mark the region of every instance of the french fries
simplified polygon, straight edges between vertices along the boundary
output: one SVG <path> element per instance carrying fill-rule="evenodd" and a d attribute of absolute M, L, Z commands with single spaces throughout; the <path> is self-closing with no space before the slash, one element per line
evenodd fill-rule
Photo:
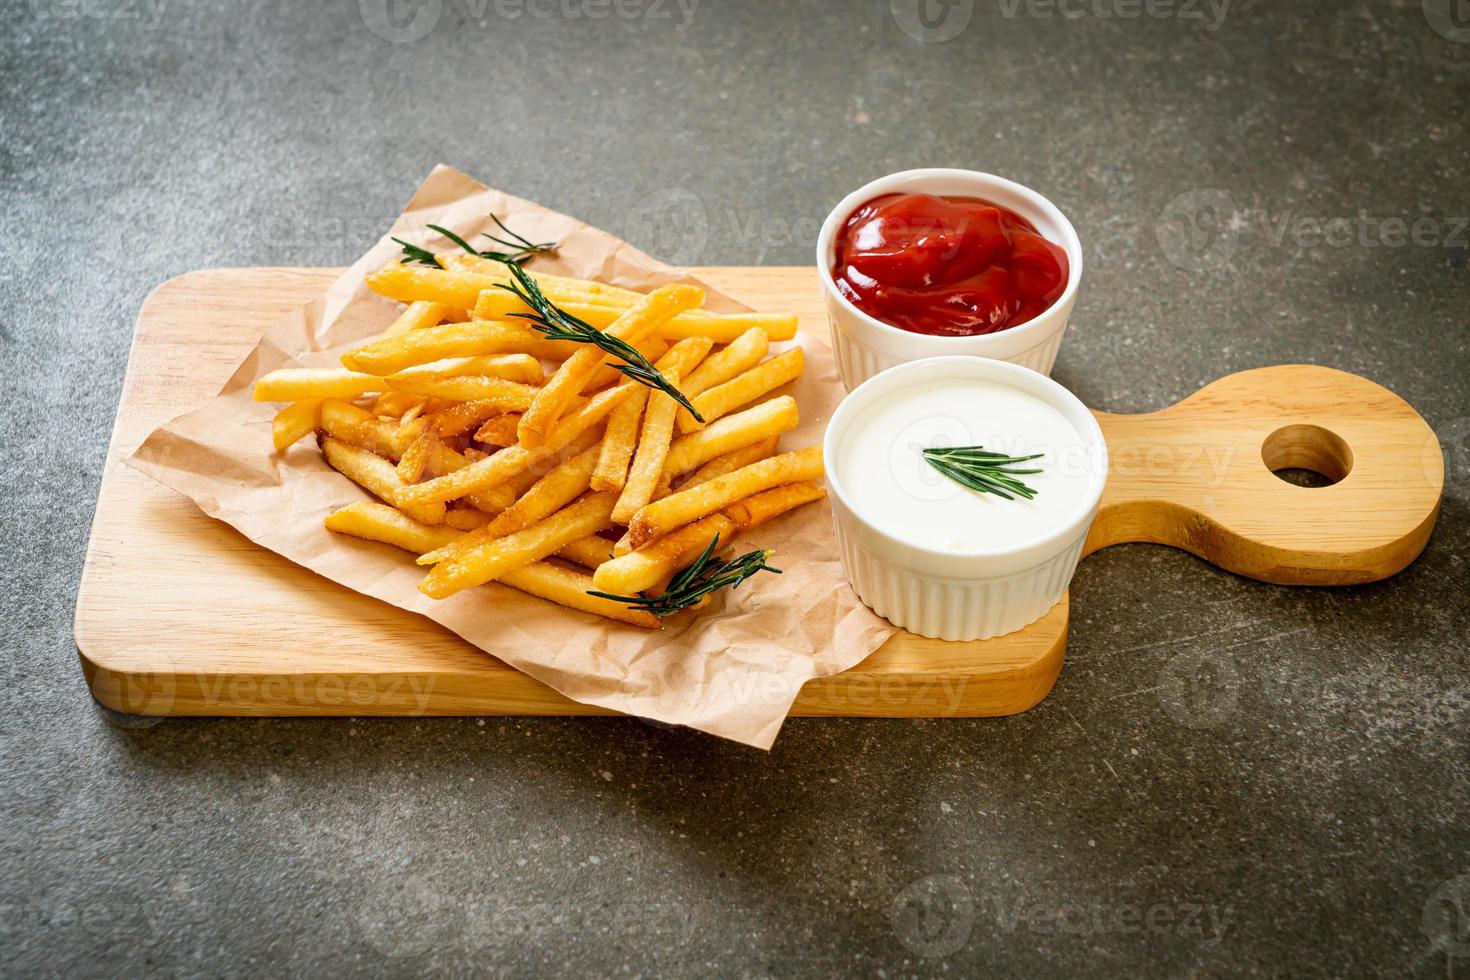
<path fill-rule="evenodd" d="M 784 484 L 819 479 L 823 474 L 822 450 L 819 445 L 797 451 L 785 453 L 749 465 L 690 489 L 678 491 L 648 505 L 636 514 L 629 526 L 630 542 L 635 549 L 650 541 L 753 494 Z"/>
<path fill-rule="evenodd" d="M 798 426 L 799 410 L 792 396 L 765 397 L 800 374 L 805 364 L 799 347 L 768 357 L 771 342 L 793 339 L 797 318 L 786 314 L 709 312 L 699 287 L 674 284 L 643 292 L 599 282 L 534 272 L 468 253 L 436 254 L 439 267 L 396 263 L 367 277 L 374 292 L 407 305 L 379 335 L 345 352 L 339 366 L 278 369 L 259 378 L 252 393 L 257 400 L 283 403 L 271 421 L 271 446 L 280 453 L 313 431 L 325 462 L 376 498 L 339 509 L 324 521 L 333 532 L 393 545 L 414 554 L 426 572 L 419 591 L 438 600 L 495 581 L 573 609 L 650 629 L 679 609 L 698 609 L 709 597 L 695 585 L 701 569 L 737 568 L 737 578 L 753 573 L 760 551 L 721 564 L 705 553 L 716 537 L 722 553 L 736 537 L 822 495 L 820 448 L 777 454 L 778 438 Z M 576 339 L 549 339 L 567 322 L 558 309 L 589 324 L 563 333 Z M 695 405 L 703 424 L 681 405 L 681 397 Z"/>
<path fill-rule="evenodd" d="M 525 353 L 545 357 L 548 342 L 529 328 L 509 323 L 471 321 L 423 328 L 382 338 L 346 352 L 340 360 L 349 371 L 382 376 L 395 374 L 413 366 L 451 358 L 510 353 Z"/>
<path fill-rule="evenodd" d="M 255 401 L 293 402 L 302 400 L 326 398 L 354 398 L 362 394 L 389 390 L 384 378 L 343 369 L 329 368 L 285 368 L 270 372 L 256 382 L 253 393 Z"/>
<path fill-rule="evenodd" d="M 614 358 L 599 347 L 588 344 L 570 356 L 539 391 L 519 422 L 518 433 L 520 446 L 532 450 L 544 442 L 552 426 L 562 414 L 568 401 L 579 393 L 596 369 Z M 604 331 L 606 335 L 630 345 L 636 343 L 679 312 L 695 308 L 704 301 L 703 290 L 691 286 L 667 285 L 654 291 L 626 310 Z"/>
<path fill-rule="evenodd" d="M 652 615 L 617 602 L 587 594 L 593 587 L 591 578 L 574 571 L 540 562 L 536 562 L 502 575 L 499 581 L 516 589 L 569 607 L 645 628 L 658 628 L 658 620 Z M 424 525 L 388 506 L 370 502 L 359 502 L 341 509 L 328 516 L 324 523 L 329 530 L 367 540 L 386 543 L 416 554 L 449 544 L 460 537 L 462 532 L 450 528 Z"/>
<path fill-rule="evenodd" d="M 277 413 L 272 422 L 272 434 L 273 446 L 279 453 L 315 430 L 319 424 L 322 399 L 309 399 L 296 402 Z"/>
<path fill-rule="evenodd" d="M 432 598 L 443 599 L 465 589 L 492 581 L 507 572 L 547 557 L 565 545 L 609 527 L 615 496 L 609 492 L 590 494 L 546 519 L 511 535 L 481 542 L 437 564 L 419 585 L 420 591 Z"/>
<path fill-rule="evenodd" d="M 717 457 L 795 428 L 799 420 L 799 411 L 795 399 L 788 396 L 779 396 L 739 413 L 719 420 L 709 426 L 675 441 L 665 461 L 665 470 L 671 477 L 685 473 Z"/>
<path fill-rule="evenodd" d="M 693 406 L 707 425 L 735 408 L 748 403 L 798 377 L 804 369 L 803 348 L 795 347 L 703 392 L 692 400 Z M 688 427 L 681 426 L 681 431 L 693 431 L 702 425 L 690 415 Z"/>
<path fill-rule="evenodd" d="M 758 327 L 752 327 L 734 340 L 719 353 L 701 364 L 697 370 L 687 376 L 687 380 L 681 389 L 686 396 L 692 398 L 715 386 L 731 379 L 759 363 L 769 350 L 769 338 L 765 331 Z M 692 431 L 695 421 L 686 409 L 681 408 L 679 416 L 681 431 Z"/>
<path fill-rule="evenodd" d="M 650 395 L 642 423 L 638 444 L 627 479 L 612 513 L 614 523 L 626 525 L 635 513 L 651 501 L 660 481 L 673 432 L 678 404 L 669 394 L 659 391 Z M 677 387 L 681 375 L 672 369 L 664 374 L 673 386 Z"/>

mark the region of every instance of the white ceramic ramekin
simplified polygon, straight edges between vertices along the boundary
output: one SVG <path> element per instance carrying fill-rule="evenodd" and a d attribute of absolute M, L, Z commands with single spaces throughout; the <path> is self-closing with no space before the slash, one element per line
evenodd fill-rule
<path fill-rule="evenodd" d="M 889 369 L 867 380 L 846 396 L 833 415 L 823 440 L 827 482 L 844 571 L 861 600 L 878 614 L 911 633 L 948 640 L 983 639 L 1012 632 L 1038 620 L 1062 597 L 1075 570 L 1107 478 L 1107 446 L 1097 421 L 1077 397 L 1050 378 L 1020 366 L 996 360 L 963 356 L 949 356 L 910 362 Z M 1082 452 L 1057 461 L 1091 483 L 1076 508 L 1060 516 L 1053 530 L 1020 546 L 996 551 L 950 552 L 925 548 L 893 536 L 856 508 L 842 477 L 845 435 L 852 422 L 877 399 L 910 386 L 921 386 L 956 378 L 1004 384 L 1040 399 L 1061 413 L 1082 437 Z"/>
<path fill-rule="evenodd" d="M 936 356 L 963 355 L 991 358 L 1016 363 L 1048 375 L 1053 365 L 1076 297 L 1083 266 L 1081 243 L 1069 219 L 1045 197 L 1015 182 L 984 173 L 957 169 L 920 169 L 900 172 L 872 181 L 845 197 L 826 218 L 817 240 L 816 259 L 840 375 L 849 390 L 881 371 L 903 362 Z M 844 222 L 860 205 L 877 196 L 891 193 L 923 193 L 980 197 L 1013 210 L 1030 221 L 1045 238 L 1063 247 L 1069 259 L 1069 278 L 1064 291 L 1055 304 L 1038 317 L 1019 326 L 989 334 L 964 337 L 919 334 L 894 327 L 864 313 L 838 292 L 832 273 L 836 237 Z"/>

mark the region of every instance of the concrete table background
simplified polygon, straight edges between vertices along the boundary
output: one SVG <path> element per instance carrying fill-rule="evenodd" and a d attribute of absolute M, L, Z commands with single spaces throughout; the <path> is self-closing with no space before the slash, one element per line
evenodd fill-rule
<path fill-rule="evenodd" d="M 365 975 L 478 968 L 514 974 L 1268 973 L 1451 973 L 1470 969 L 1470 681 L 1466 551 L 1470 538 L 1470 247 L 1470 32 L 1447 3 L 1075 2 L 960 0 L 919 17 L 913 0 L 795 4 L 657 0 L 434 0 L 245 5 L 123 0 L 33 0 L 7 8 L 0 38 L 0 381 L 5 479 L 0 960 L 6 973 L 153 974 L 310 971 Z M 685 263 L 804 264 L 825 209 L 856 184 L 894 169 L 938 164 L 994 170 L 1040 188 L 1071 214 L 1087 247 L 1087 276 L 1056 374 L 1092 405 L 1129 412 L 1162 407 L 1225 372 L 1291 360 L 1327 363 L 1377 379 L 1417 405 L 1445 442 L 1450 477 L 1440 527 L 1421 561 L 1392 581 L 1355 589 L 1286 589 L 1240 580 L 1171 550 L 1131 545 L 1093 556 L 1077 575 L 1069 662 L 1053 695 L 1028 715 L 993 721 L 793 720 L 770 755 L 632 720 L 196 720 L 120 729 L 97 711 L 82 682 L 69 631 L 76 584 L 136 309 L 163 279 L 201 266 L 345 264 L 366 248 L 437 161 L 625 236 L 664 258 Z"/>

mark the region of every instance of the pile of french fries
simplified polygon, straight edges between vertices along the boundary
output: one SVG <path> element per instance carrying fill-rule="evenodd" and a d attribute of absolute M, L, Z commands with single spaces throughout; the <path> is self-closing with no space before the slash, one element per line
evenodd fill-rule
<path fill-rule="evenodd" d="M 435 599 L 495 581 L 568 607 L 643 627 L 656 628 L 662 619 L 637 605 L 590 593 L 655 598 L 717 540 L 717 553 L 754 528 L 823 495 L 821 446 L 778 452 L 778 439 L 799 422 L 797 402 L 775 391 L 800 376 L 805 363 L 799 345 L 773 354 L 770 346 L 796 337 L 795 315 L 706 312 L 702 289 L 670 284 L 645 294 L 597 282 L 529 272 L 544 296 L 559 308 L 638 350 L 684 396 L 703 422 L 668 394 L 617 371 L 618 359 L 594 344 L 550 339 L 515 314 L 530 312 L 502 263 L 471 254 L 436 254 L 438 266 L 393 264 L 366 278 L 371 290 L 407 306 L 381 336 L 342 355 L 342 368 L 277 369 L 255 384 L 255 400 L 288 403 L 274 418 L 273 442 L 279 453 L 313 432 L 326 462 L 382 502 L 357 502 L 326 517 L 332 531 L 398 546 L 430 569 L 418 588 Z"/>

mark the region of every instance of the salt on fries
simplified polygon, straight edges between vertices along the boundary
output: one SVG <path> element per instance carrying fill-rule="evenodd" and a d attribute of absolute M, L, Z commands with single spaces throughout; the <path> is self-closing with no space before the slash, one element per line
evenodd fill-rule
<path fill-rule="evenodd" d="M 341 367 L 286 368 L 263 375 L 254 388 L 257 401 L 287 402 L 272 422 L 272 443 L 280 453 L 313 432 L 325 462 L 378 499 L 349 505 L 325 519 L 328 530 L 405 549 L 428 571 L 419 590 L 437 599 L 492 582 L 619 622 L 655 629 L 666 614 L 705 605 L 713 592 L 769 568 L 765 551 L 721 558 L 732 543 L 767 521 L 824 496 L 820 447 L 778 453 L 778 441 L 800 421 L 796 399 L 776 392 L 804 370 L 802 348 L 770 349 L 796 336 L 794 314 L 708 312 L 699 287 L 671 284 L 644 293 L 603 283 L 534 272 L 489 253 L 472 253 L 435 253 L 405 245 L 405 259 L 366 277 L 374 292 L 406 305 L 380 336 L 341 355 Z"/>

